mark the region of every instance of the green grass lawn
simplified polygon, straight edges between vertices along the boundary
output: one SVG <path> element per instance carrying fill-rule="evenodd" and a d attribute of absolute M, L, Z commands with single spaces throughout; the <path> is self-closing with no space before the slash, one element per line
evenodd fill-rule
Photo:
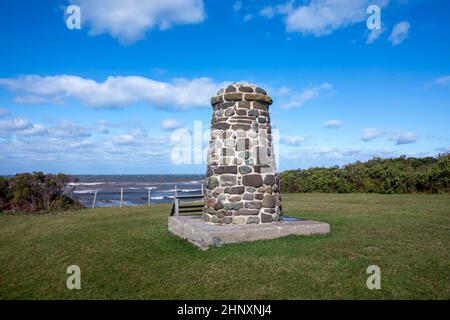
<path fill-rule="evenodd" d="M 331 224 L 332 233 L 328 235 L 308 237 L 294 236 L 273 240 L 222 246 L 204 252 L 168 232 L 167 227 L 168 205 L 156 205 L 149 207 L 86 209 L 76 213 L 36 215 L 0 215 L 0 299 L 325 299 L 450 299 L 450 195 L 286 194 L 283 201 L 284 214 L 323 221 Z M 66 289 L 67 265 L 80 265 L 82 290 L 70 290 Z M 367 267 L 373 263 L 381 267 L 381 290 L 366 289 Z"/>

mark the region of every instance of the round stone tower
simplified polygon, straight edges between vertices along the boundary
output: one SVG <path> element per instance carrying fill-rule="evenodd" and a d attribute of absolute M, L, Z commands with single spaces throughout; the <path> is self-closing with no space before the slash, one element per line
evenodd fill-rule
<path fill-rule="evenodd" d="M 270 121 L 269 110 L 272 100 L 263 89 L 253 85 L 239 83 L 220 90 L 211 100 L 213 111 L 211 125 L 211 137 L 208 155 L 208 161 L 206 185 L 206 200 L 203 212 L 203 221 L 212 223 L 235 224 L 268 223 L 280 220 L 281 210 L 281 199 L 279 181 L 276 168 Z"/>

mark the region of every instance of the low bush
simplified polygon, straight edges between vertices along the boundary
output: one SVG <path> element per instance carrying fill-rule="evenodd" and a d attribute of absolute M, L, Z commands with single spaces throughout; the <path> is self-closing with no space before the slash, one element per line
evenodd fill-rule
<path fill-rule="evenodd" d="M 388 159 L 374 158 L 366 162 L 357 162 L 340 167 L 335 166 L 330 168 L 316 167 L 308 169 L 290 170 L 280 173 L 281 188 L 282 192 L 299 192 L 348 193 L 359 192 L 389 194 L 422 193 L 450 193 L 450 154 L 443 154 L 436 157 L 416 158 L 403 156 L 396 158 Z"/>
<path fill-rule="evenodd" d="M 4 178 L 0 177 L 0 211 L 23 212 L 31 213 L 36 212 L 62 211 L 81 208 L 82 204 L 74 198 L 71 191 L 67 186 L 69 182 L 73 180 L 70 176 L 62 174 L 45 174 L 41 172 L 34 172 L 32 173 L 22 173 L 10 178 Z"/>

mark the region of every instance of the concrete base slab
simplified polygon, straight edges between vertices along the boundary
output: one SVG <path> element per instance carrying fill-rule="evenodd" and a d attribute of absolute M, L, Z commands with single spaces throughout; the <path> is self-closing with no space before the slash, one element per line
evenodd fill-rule
<path fill-rule="evenodd" d="M 168 220 L 168 227 L 171 232 L 180 237 L 189 241 L 200 248 L 206 250 L 211 246 L 220 246 L 224 244 L 251 241 L 273 239 L 293 235 L 305 235 L 326 234 L 330 232 L 330 224 L 314 221 L 285 221 L 261 224 L 254 224 L 236 225 L 238 224 L 217 225 L 206 223 L 202 221 L 200 216 L 171 216 Z"/>

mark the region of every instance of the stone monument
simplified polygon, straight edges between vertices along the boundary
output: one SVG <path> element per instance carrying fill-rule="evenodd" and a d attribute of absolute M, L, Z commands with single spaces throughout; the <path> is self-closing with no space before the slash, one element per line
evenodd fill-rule
<path fill-rule="evenodd" d="M 306 235 L 325 234 L 330 232 L 330 224 L 302 219 L 282 217 L 282 210 L 279 178 L 277 174 L 269 110 L 272 100 L 262 88 L 249 84 L 235 83 L 219 91 L 211 100 L 213 109 L 211 125 L 211 134 L 207 165 L 205 203 L 196 205 L 203 209 L 201 215 L 170 215 L 168 221 L 168 230 L 204 250 L 212 246 L 249 241 L 273 239 L 291 235 Z"/>
<path fill-rule="evenodd" d="M 281 210 L 281 199 L 279 182 L 276 167 L 269 111 L 272 100 L 262 88 L 249 84 L 237 83 L 220 90 L 211 100 L 213 109 L 211 124 L 211 136 L 206 177 L 206 199 L 202 217 L 205 222 L 227 224 L 250 224 L 269 223 L 280 220 Z"/>

